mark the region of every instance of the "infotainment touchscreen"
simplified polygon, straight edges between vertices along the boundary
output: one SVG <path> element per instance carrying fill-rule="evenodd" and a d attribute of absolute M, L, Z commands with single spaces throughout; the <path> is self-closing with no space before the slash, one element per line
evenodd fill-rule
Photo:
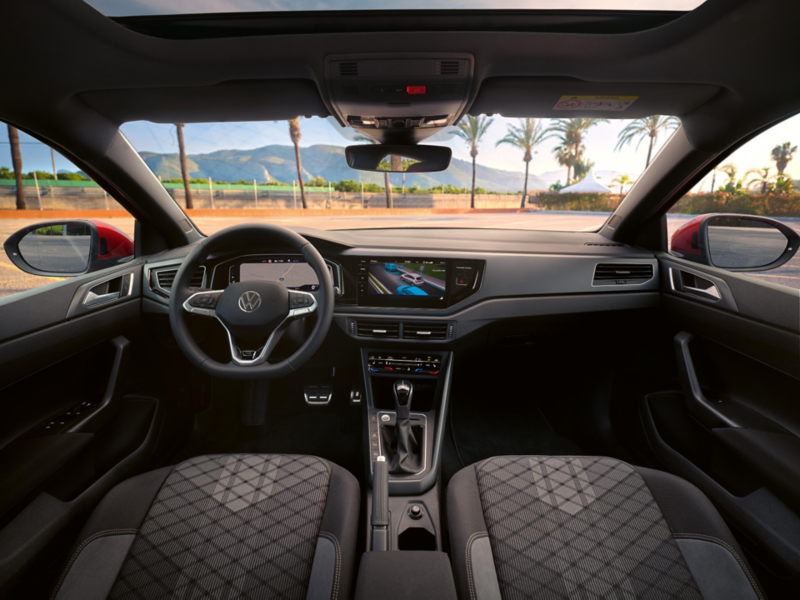
<path fill-rule="evenodd" d="M 446 261 L 427 261 L 421 260 L 386 262 L 375 260 L 369 262 L 367 289 L 367 294 L 374 295 L 439 298 L 444 298 L 446 294 L 447 270 Z"/>

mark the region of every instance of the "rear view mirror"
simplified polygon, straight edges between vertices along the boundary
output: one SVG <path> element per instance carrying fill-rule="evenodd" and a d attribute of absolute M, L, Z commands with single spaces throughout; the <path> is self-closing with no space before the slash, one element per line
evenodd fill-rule
<path fill-rule="evenodd" d="M 412 173 L 435 172 L 446 170 L 449 166 L 452 155 L 451 149 L 447 147 L 433 146 L 362 145 L 357 146 L 348 146 L 345 151 L 348 166 L 357 170 L 383 172 L 403 172 Z"/>
<path fill-rule="evenodd" d="M 9 259 L 23 271 L 34 275 L 70 277 L 92 272 L 130 260 L 134 252 L 133 242 L 125 233 L 112 226 L 100 221 L 68 220 L 35 224 L 22 229 L 8 237 L 4 244 L 4 248 Z"/>
<path fill-rule="evenodd" d="M 745 215 L 712 214 L 694 218 L 678 229 L 671 238 L 670 249 L 673 254 L 692 261 L 733 271 L 764 271 L 777 268 L 792 258 L 800 245 L 800 235 L 793 229 L 780 221 L 764 217 Z"/>

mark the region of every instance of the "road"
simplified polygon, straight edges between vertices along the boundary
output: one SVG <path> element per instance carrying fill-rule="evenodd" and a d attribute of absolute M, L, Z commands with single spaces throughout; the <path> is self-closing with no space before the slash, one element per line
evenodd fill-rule
<path fill-rule="evenodd" d="M 592 230 L 602 226 L 608 215 L 595 213 L 543 212 L 523 213 L 465 214 L 370 217 L 360 216 L 280 218 L 270 219 L 270 222 L 290 227 L 305 227 L 325 229 L 341 229 L 371 227 L 468 227 L 518 229 L 536 229 L 570 231 Z M 32 276 L 21 272 L 11 263 L 3 251 L 0 255 L 0 297 L 9 295 L 51 283 L 58 279 Z M 785 265 L 773 271 L 748 274 L 760 280 L 800 289 L 800 257 L 795 257 Z M 235 224 L 253 222 L 253 218 L 206 217 L 194 219 L 196 226 L 206 235 Z M 0 219 L 0 240 L 4 241 L 11 234 L 21 228 L 40 221 L 28 219 Z M 104 220 L 133 237 L 134 222 L 132 218 L 109 218 Z M 668 215 L 668 232 L 669 236 L 691 217 L 684 215 Z M 800 231 L 800 221 L 786 220 L 787 224 Z"/>

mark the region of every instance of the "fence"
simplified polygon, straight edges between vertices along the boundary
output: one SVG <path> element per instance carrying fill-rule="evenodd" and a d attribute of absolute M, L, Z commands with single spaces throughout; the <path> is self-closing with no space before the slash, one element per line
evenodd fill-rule
<path fill-rule="evenodd" d="M 261 186 L 255 191 L 252 186 L 217 185 L 211 189 L 195 184 L 192 188 L 193 208 L 200 209 L 282 209 L 302 208 L 301 195 L 298 187 L 293 193 L 291 186 Z M 25 180 L 24 189 L 28 208 L 48 210 L 117 210 L 123 208 L 93 182 L 59 182 L 39 181 L 38 192 L 32 180 Z M 386 208 L 386 193 L 339 192 L 322 188 L 310 188 L 306 187 L 307 207 L 317 209 L 343 209 Z M 470 209 L 470 194 L 409 194 L 393 193 L 393 208 L 430 209 Z M 484 209 L 520 209 L 521 195 L 476 195 L 475 208 Z M 16 208 L 15 189 L 13 185 L 0 184 L 0 210 Z M 180 206 L 185 208 L 185 193 L 182 184 L 165 184 L 166 190 Z M 59 185 L 63 183 L 83 185 Z"/>

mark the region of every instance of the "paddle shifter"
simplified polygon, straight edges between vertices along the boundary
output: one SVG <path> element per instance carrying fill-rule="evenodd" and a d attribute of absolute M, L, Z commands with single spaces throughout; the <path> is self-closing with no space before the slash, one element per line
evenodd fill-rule
<path fill-rule="evenodd" d="M 381 426 L 381 435 L 383 447 L 389 466 L 389 472 L 393 474 L 414 474 L 419 472 L 423 465 L 422 447 L 424 432 L 423 423 L 411 418 L 411 403 L 413 396 L 413 384 L 407 380 L 399 380 L 394 383 L 393 390 L 395 402 L 396 419 L 394 424 L 386 424 Z"/>

